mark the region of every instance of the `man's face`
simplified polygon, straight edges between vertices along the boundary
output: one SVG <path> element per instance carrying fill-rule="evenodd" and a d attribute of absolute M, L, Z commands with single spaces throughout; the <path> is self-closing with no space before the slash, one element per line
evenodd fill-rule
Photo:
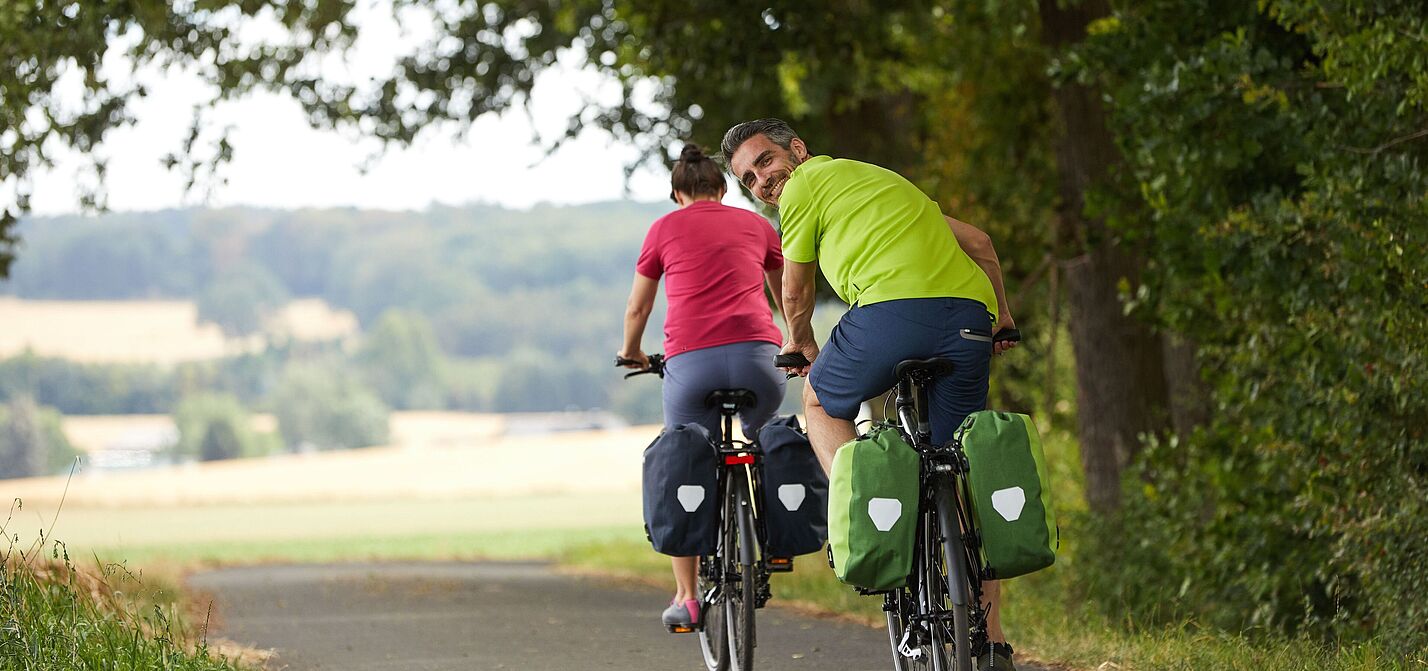
<path fill-rule="evenodd" d="M 807 148 L 801 139 L 793 138 L 788 149 L 784 149 L 763 134 L 756 134 L 739 146 L 730 159 L 730 168 L 735 177 L 759 200 L 773 207 L 777 207 L 783 189 L 793 170 L 808 157 Z"/>

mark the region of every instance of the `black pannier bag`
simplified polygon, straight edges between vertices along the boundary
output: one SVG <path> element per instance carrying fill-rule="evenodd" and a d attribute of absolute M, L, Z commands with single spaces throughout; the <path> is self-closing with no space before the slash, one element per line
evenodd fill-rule
<path fill-rule="evenodd" d="M 827 539 L 828 480 L 795 416 L 773 418 L 759 432 L 759 440 L 763 453 L 763 490 L 765 502 L 765 525 L 768 551 L 772 556 L 789 557 L 820 551 Z"/>
<path fill-rule="evenodd" d="M 706 428 L 698 424 L 687 424 L 664 430 L 643 452 L 643 511 L 647 535 L 656 551 L 671 556 L 695 556 L 712 554 L 717 550 L 719 520 L 717 482 L 717 452 Z"/>

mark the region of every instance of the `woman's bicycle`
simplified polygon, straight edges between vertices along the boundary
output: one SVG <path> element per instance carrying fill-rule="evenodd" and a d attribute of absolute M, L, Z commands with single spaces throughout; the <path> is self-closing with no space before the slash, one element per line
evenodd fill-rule
<path fill-rule="evenodd" d="M 720 434 L 715 439 L 720 469 L 718 475 L 718 500 L 720 504 L 719 540 L 715 554 L 699 557 L 698 588 L 701 595 L 702 616 L 697 627 L 705 664 L 710 671 L 752 671 L 754 649 L 756 645 L 755 610 L 764 606 L 770 598 L 769 578 L 771 573 L 793 570 L 789 559 L 767 557 L 763 543 L 762 515 L 757 502 L 762 501 L 760 469 L 761 451 L 756 442 L 733 439 L 733 420 L 740 410 L 754 405 L 756 398 L 753 392 L 745 389 L 718 389 L 708 395 L 705 405 L 718 408 L 721 418 Z M 649 355 L 649 367 L 626 375 L 626 379 L 645 374 L 664 375 L 664 358 L 659 354 Z M 615 363 L 622 366 L 636 362 L 617 357 Z"/>
<path fill-rule="evenodd" d="M 894 667 L 899 671 L 971 671 L 973 659 L 987 650 L 987 608 L 983 607 L 983 566 L 980 541 L 968 479 L 969 464 L 960 444 L 955 440 L 940 446 L 932 443 L 929 391 L 932 381 L 952 372 L 954 363 L 946 358 L 901 361 L 894 369 L 897 384 L 894 405 L 900 434 L 921 455 L 919 502 L 912 571 L 903 587 L 882 591 L 858 590 L 862 595 L 882 595 Z M 775 367 L 790 368 L 810 365 L 802 353 L 779 355 L 775 360 Z M 996 340 L 1020 340 L 1019 332 L 1010 328 L 997 334 Z"/>

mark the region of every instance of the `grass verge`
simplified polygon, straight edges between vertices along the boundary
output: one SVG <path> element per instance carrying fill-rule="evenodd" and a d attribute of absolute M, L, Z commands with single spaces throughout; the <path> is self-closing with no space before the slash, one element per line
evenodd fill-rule
<path fill-rule="evenodd" d="M 95 555 L 106 561 L 123 562 L 134 566 L 191 568 L 206 566 L 286 562 L 303 563 L 392 560 L 534 559 L 559 556 L 573 546 L 628 542 L 642 537 L 638 528 L 624 525 L 586 529 L 538 529 L 526 531 L 507 530 L 454 533 L 429 533 L 400 536 L 364 536 L 294 540 L 232 540 L 101 548 L 93 549 Z"/>
<path fill-rule="evenodd" d="M 1376 644 L 1368 643 L 1335 647 L 1308 640 L 1247 636 L 1200 628 L 1192 624 L 1152 630 L 1138 628 L 1132 623 L 1115 623 L 1073 600 L 1067 578 L 1071 572 L 1061 568 L 1005 582 L 1004 628 L 1021 655 L 1053 668 L 1155 671 L 1333 671 L 1428 670 L 1428 656 L 1406 659 L 1387 658 Z M 837 581 L 819 553 L 798 558 L 795 573 L 775 575 L 771 584 L 776 602 L 825 615 L 848 617 L 877 627 L 883 623 L 878 599 L 861 597 Z M 561 563 L 572 570 L 595 573 L 673 588 L 669 562 L 640 541 L 609 541 L 569 550 L 562 555 Z"/>
<path fill-rule="evenodd" d="M 181 671 L 245 671 L 258 668 L 253 661 L 240 660 L 213 648 L 185 614 L 180 603 L 171 597 L 177 592 L 155 582 L 147 582 L 116 565 L 102 566 L 95 571 L 80 570 L 73 564 L 63 546 L 55 543 L 46 554 L 40 545 L 24 553 L 11 545 L 0 562 L 0 671 L 44 669 L 117 669 Z"/>

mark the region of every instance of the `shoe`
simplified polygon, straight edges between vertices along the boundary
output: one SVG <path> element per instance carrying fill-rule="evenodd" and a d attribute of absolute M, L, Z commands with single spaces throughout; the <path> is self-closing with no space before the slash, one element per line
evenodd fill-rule
<path fill-rule="evenodd" d="M 1013 649 L 1008 643 L 992 643 L 987 651 L 977 658 L 975 668 L 979 671 L 1015 671 L 1015 666 L 1012 661 Z"/>
<path fill-rule="evenodd" d="M 674 602 L 662 613 L 662 622 L 671 633 L 689 633 L 699 626 L 700 618 L 700 602 L 696 600 L 687 600 L 683 602 Z"/>

